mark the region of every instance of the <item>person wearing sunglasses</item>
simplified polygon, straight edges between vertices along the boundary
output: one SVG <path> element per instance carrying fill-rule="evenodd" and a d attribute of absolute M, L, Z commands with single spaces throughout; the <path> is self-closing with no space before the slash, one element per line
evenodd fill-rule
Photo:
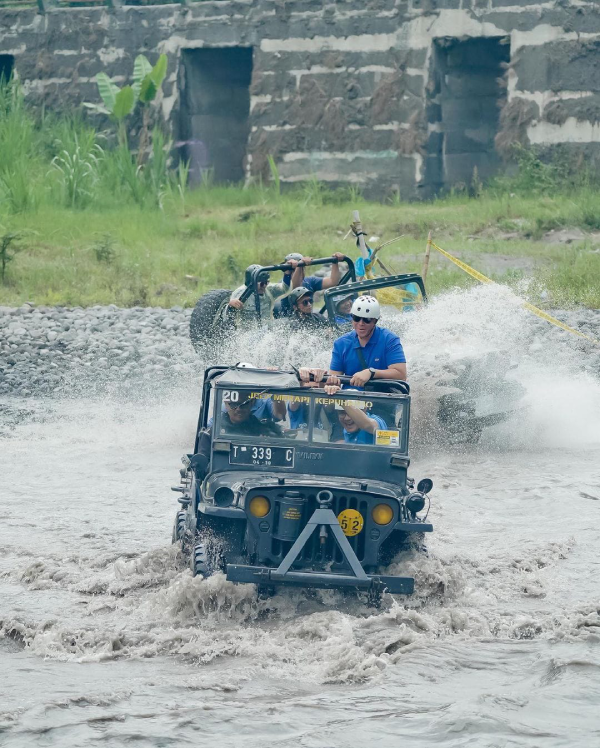
<path fill-rule="evenodd" d="M 241 402 L 235 402 L 231 400 L 224 402 L 225 412 L 221 415 L 220 424 L 220 434 L 237 434 L 255 436 L 269 435 L 274 436 L 281 435 L 281 430 L 279 426 L 271 420 L 259 420 L 253 411 L 254 401 L 247 396 L 247 393 L 239 392 L 238 397 Z M 235 396 L 232 392 L 230 398 Z"/>
<path fill-rule="evenodd" d="M 342 375 L 351 377 L 350 386 L 361 388 L 371 379 L 398 379 L 405 380 L 407 375 L 406 359 L 400 339 L 396 334 L 385 328 L 376 326 L 382 314 L 378 300 L 370 295 L 362 295 L 353 302 L 351 310 L 353 331 L 343 335 L 335 341 L 329 370 L 300 368 L 300 377 L 303 382 L 308 382 L 312 373 L 315 381 L 319 382 L 326 378 L 326 385 L 339 387 L 341 383 L 338 377 Z"/>
<path fill-rule="evenodd" d="M 339 262 L 331 265 L 331 271 L 329 277 L 320 277 L 316 275 L 305 277 L 305 267 L 303 266 L 297 269 L 301 274 L 301 285 L 313 294 L 338 285 L 341 279 L 341 272 Z M 274 308 L 274 318 L 293 316 L 293 311 L 289 295 L 277 301 Z M 292 252 L 287 255 L 284 260 L 287 263 L 303 261 L 306 265 L 310 265 L 312 258 L 303 256 L 299 253 Z M 294 277 L 292 271 L 286 271 L 283 275 L 283 282 L 289 287 Z M 345 255 L 337 251 L 333 256 L 339 261 L 343 261 Z"/>
<path fill-rule="evenodd" d="M 352 321 L 351 308 L 356 295 L 347 295 L 336 300 L 334 304 L 335 312 L 335 322 L 339 325 L 346 325 Z"/>
<path fill-rule="evenodd" d="M 327 326 L 327 321 L 324 316 L 314 311 L 313 306 L 313 295 L 310 290 L 301 286 L 292 291 L 289 295 L 290 304 L 292 311 L 291 321 L 293 330 L 302 330 L 323 328 Z"/>
<path fill-rule="evenodd" d="M 227 401 L 224 394 L 221 405 L 221 414 L 218 421 L 219 435 L 266 436 L 278 437 L 282 435 L 281 427 L 273 421 L 273 416 L 266 408 L 258 410 L 256 400 L 249 397 L 247 392 L 235 390 L 227 392 Z M 211 458 L 211 436 L 214 426 L 214 420 L 211 416 L 205 428 L 198 433 L 198 446 L 197 453 L 205 458 L 206 464 L 200 472 L 202 478 L 206 475 L 208 464 Z M 285 409 L 281 415 L 285 416 Z"/>
<path fill-rule="evenodd" d="M 259 272 L 256 284 L 256 291 L 243 303 L 240 298 L 246 289 L 253 281 L 254 273 L 262 267 L 254 263 L 245 270 L 245 283 L 233 291 L 228 303 L 230 307 L 239 311 L 244 321 L 249 322 L 259 322 L 269 320 L 272 316 L 273 308 L 277 299 L 288 294 L 289 285 L 283 282 L 275 283 L 270 283 L 270 274 L 265 271 Z M 289 263 L 295 266 L 290 281 L 293 289 L 300 286 L 303 278 L 302 268 L 296 268 L 297 261 L 291 259 Z"/>

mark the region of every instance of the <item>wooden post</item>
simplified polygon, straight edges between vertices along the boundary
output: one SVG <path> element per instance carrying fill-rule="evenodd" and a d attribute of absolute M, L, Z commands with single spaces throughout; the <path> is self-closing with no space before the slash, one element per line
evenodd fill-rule
<path fill-rule="evenodd" d="M 432 233 L 433 232 L 429 231 L 428 236 L 423 267 L 422 272 L 422 276 L 424 282 L 427 276 L 429 266 L 431 245 L 432 243 Z"/>

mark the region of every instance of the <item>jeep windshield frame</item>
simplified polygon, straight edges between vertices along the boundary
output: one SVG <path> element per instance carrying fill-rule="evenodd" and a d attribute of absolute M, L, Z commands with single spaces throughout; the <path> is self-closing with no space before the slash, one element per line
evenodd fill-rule
<path fill-rule="evenodd" d="M 389 453 L 390 448 L 401 454 L 408 454 L 408 435 L 407 420 L 408 400 L 406 396 L 396 394 L 341 390 L 333 396 L 326 395 L 323 389 L 313 388 L 277 389 L 279 388 L 236 384 L 236 385 L 217 383 L 214 416 L 215 438 L 232 438 L 243 441 L 265 440 L 289 445 L 291 441 L 300 441 L 308 445 L 326 445 L 333 448 L 343 447 L 357 449 L 382 449 Z M 237 410 L 241 403 L 247 403 L 249 412 L 254 405 L 270 400 L 287 405 L 294 403 L 308 406 L 307 427 L 303 432 L 304 438 L 298 439 L 299 428 L 286 430 L 296 432 L 296 436 L 283 433 L 248 434 L 236 432 L 234 427 L 225 425 L 226 403 Z M 357 443 L 323 440 L 323 428 L 318 428 L 320 408 L 329 409 L 333 420 L 346 407 L 351 408 L 354 402 L 357 409 L 371 414 L 394 409 L 394 424 L 389 424 L 385 420 L 385 431 L 398 431 L 398 444 L 386 445 L 381 441 L 377 444 L 374 436 L 373 444 L 361 442 Z M 237 406 L 230 402 L 235 393 L 237 397 Z"/>
<path fill-rule="evenodd" d="M 368 400 L 376 407 L 400 408 L 401 415 L 399 425 L 379 430 L 388 433 L 381 436 L 390 441 L 389 445 L 325 441 L 315 437 L 315 419 L 311 418 L 305 439 L 273 434 L 261 436 L 244 434 L 221 433 L 223 398 L 225 392 L 232 389 L 232 383 L 213 382 L 215 399 L 213 426 L 211 436 L 211 455 L 208 473 L 212 476 L 220 473 L 239 476 L 244 481 L 252 475 L 275 475 L 283 481 L 288 476 L 303 476 L 305 480 L 321 482 L 334 476 L 341 478 L 387 484 L 394 495 L 403 495 L 406 491 L 406 474 L 409 464 L 408 449 L 410 406 L 410 395 L 393 393 L 354 392 L 346 394 L 343 389 L 337 399 L 350 400 Z M 326 395 L 322 389 L 304 388 L 280 388 L 235 383 L 235 389 L 249 398 L 252 393 L 266 395 L 307 398 L 311 415 L 321 404 L 317 400 L 336 400 Z M 388 432 L 398 432 L 397 444 L 393 435 Z"/>
<path fill-rule="evenodd" d="M 427 304 L 427 295 L 422 277 L 415 273 L 408 273 L 388 276 L 343 284 L 327 289 L 324 293 L 324 304 L 320 313 L 325 313 L 330 324 L 342 331 L 347 331 L 351 321 L 341 322 L 336 321 L 338 314 L 335 308 L 341 297 L 357 296 L 374 291 L 390 288 L 399 290 L 414 283 L 418 287 L 421 297 L 414 303 L 419 304 Z"/>

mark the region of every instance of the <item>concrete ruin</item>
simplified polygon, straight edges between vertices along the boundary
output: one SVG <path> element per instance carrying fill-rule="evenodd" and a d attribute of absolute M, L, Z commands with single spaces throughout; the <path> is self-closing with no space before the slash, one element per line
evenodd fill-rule
<path fill-rule="evenodd" d="M 402 198 L 430 197 L 443 190 L 484 180 L 495 173 L 514 143 L 537 146 L 548 152 L 564 151 L 574 165 L 596 166 L 600 145 L 600 12 L 596 0 L 377 0 L 322 2 L 311 0 L 206 0 L 187 4 L 124 6 L 55 7 L 45 12 L 25 7 L 0 9 L 0 73 L 14 69 L 33 105 L 65 111 L 98 99 L 94 76 L 104 70 L 120 85 L 130 76 L 135 56 L 144 52 L 152 61 L 161 51 L 169 56 L 169 72 L 161 102 L 162 112 L 175 140 L 186 143 L 185 150 L 195 170 L 212 167 L 216 180 L 235 181 L 269 175 L 268 156 L 274 156 L 283 185 L 316 177 L 333 185 L 356 185 L 367 195 L 383 197 L 397 191 Z"/>

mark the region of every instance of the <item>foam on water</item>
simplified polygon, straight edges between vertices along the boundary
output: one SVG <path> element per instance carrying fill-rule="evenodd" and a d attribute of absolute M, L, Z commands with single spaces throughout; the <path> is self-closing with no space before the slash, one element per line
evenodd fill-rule
<path fill-rule="evenodd" d="M 192 444 L 199 401 L 202 366 L 188 350 L 185 372 L 173 380 L 168 370 L 136 386 L 62 400 L 5 401 L 6 412 L 17 412 L 4 443 L 0 492 L 10 498 L 2 507 L 3 535 L 0 584 L 6 604 L 0 614 L 0 631 L 10 646 L 23 647 L 40 662 L 110 663 L 172 660 L 165 672 L 174 680 L 183 663 L 195 672 L 205 688 L 243 689 L 243 683 L 284 683 L 283 691 L 333 684 L 390 684 L 414 657 L 447 653 L 431 672 L 469 667 L 452 653 L 464 642 L 494 669 L 492 652 L 501 642 L 569 642 L 572 662 L 589 662 L 586 647 L 600 636 L 600 612 L 594 568 L 600 500 L 600 385 L 590 372 L 588 347 L 525 313 L 509 292 L 493 286 L 441 296 L 420 313 L 389 318 L 383 322 L 403 336 L 414 398 L 444 381 L 446 370 L 465 359 L 503 351 L 516 366 L 509 374 L 525 388 L 523 409 L 473 451 L 448 450 L 443 440 L 417 453 L 411 471 L 416 477 L 431 476 L 435 484 L 431 513 L 436 532 L 427 540 L 427 553 L 408 553 L 396 559 L 389 572 L 415 575 L 416 593 L 411 599 L 386 597 L 382 610 L 372 611 L 361 600 L 335 592 L 283 591 L 270 599 L 258 600 L 253 586 L 229 584 L 220 573 L 206 580 L 192 577 L 169 538 L 177 503 L 167 489 L 177 481 L 179 458 Z M 249 331 L 221 347 L 218 360 L 230 364 L 244 359 L 259 365 L 328 364 L 330 342 L 321 338 L 274 331 Z M 19 723 L 11 711 L 6 723 Z"/>

